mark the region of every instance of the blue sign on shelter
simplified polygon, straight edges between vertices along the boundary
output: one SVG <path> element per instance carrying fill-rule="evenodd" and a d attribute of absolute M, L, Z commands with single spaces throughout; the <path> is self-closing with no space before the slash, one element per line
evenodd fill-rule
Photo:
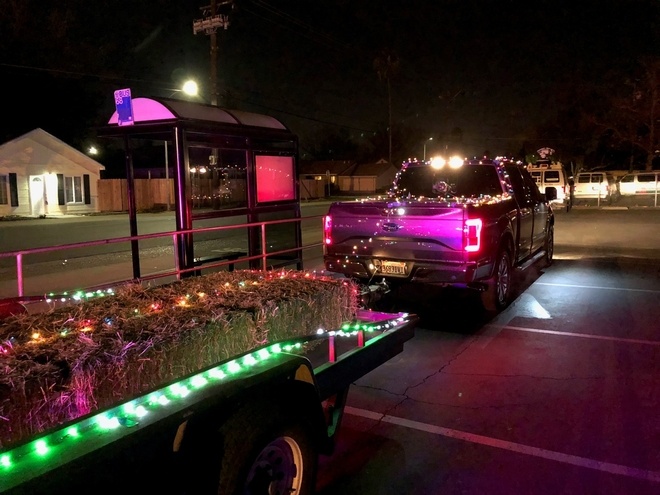
<path fill-rule="evenodd" d="M 130 88 L 122 89 L 114 91 L 115 104 L 118 116 L 118 126 L 129 125 L 133 125 L 134 121 L 133 108 Z"/>

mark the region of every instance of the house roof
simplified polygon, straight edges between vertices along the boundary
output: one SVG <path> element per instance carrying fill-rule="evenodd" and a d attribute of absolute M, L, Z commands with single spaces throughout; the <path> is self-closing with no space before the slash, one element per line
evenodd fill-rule
<path fill-rule="evenodd" d="M 327 161 L 321 161 L 301 163 L 299 173 L 302 175 L 324 175 L 328 172 L 332 175 L 346 175 L 345 171 L 349 169 L 355 165 L 355 162 L 347 160 L 331 160 Z"/>
<path fill-rule="evenodd" d="M 369 176 L 377 177 L 389 171 L 396 172 L 397 170 L 394 166 L 385 160 L 376 161 L 378 162 L 354 164 L 351 169 L 346 171 L 343 175 L 358 176 L 364 177 Z"/>
<path fill-rule="evenodd" d="M 105 168 L 102 164 L 64 142 L 39 127 L 31 131 L 5 143 L 0 146 L 0 165 L 4 166 L 29 165 L 33 164 L 35 160 L 44 161 L 55 166 L 62 157 L 94 173 L 98 173 Z M 17 162 L 16 155 L 23 154 Z M 36 153 L 41 148 L 42 154 Z"/>

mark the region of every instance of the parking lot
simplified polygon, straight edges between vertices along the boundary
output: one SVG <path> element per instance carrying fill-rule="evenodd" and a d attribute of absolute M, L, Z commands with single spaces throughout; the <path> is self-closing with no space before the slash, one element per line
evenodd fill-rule
<path fill-rule="evenodd" d="M 632 210 L 587 208 L 557 213 L 555 264 L 518 279 L 517 298 L 511 306 L 492 319 L 480 311 L 476 299 L 459 292 L 408 287 L 400 291 L 396 309 L 417 312 L 422 318 L 413 340 L 407 343 L 404 352 L 353 385 L 335 456 L 321 460 L 318 494 L 654 494 L 660 492 L 660 280 L 660 213 L 656 210 Z"/>
<path fill-rule="evenodd" d="M 403 353 L 364 377 L 351 388 L 335 455 L 321 460 L 318 479 L 318 495 L 387 494 L 656 494 L 660 489 L 660 231 L 660 209 L 641 206 L 600 208 L 589 205 L 574 207 L 570 213 L 557 207 L 554 264 L 518 277 L 517 297 L 511 306 L 493 318 L 482 313 L 475 298 L 460 292 L 404 287 L 392 309 L 416 312 L 422 317 L 414 338 L 407 343 Z M 80 280 L 89 280 L 86 266 L 69 271 Z M 67 220 L 50 220 L 61 233 L 67 227 Z M 26 232 L 20 225 L 12 225 L 15 238 Z M 320 224 L 307 236 L 320 238 Z M 110 219 L 99 219 L 107 233 Z M 323 214 L 323 204 L 309 214 Z M 308 269 L 321 258 L 306 261 Z"/>

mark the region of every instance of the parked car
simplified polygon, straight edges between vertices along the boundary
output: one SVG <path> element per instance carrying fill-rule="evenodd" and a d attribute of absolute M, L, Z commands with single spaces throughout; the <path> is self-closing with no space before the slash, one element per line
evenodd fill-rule
<path fill-rule="evenodd" d="M 613 176 L 606 172 L 600 171 L 598 172 L 580 172 L 575 176 L 574 185 L 574 200 L 597 200 L 600 202 L 611 203 L 616 200 L 619 196 L 617 183 Z"/>
<path fill-rule="evenodd" d="M 646 195 L 660 193 L 660 171 L 652 171 L 650 172 L 634 172 L 624 175 L 619 182 L 619 189 L 621 196 Z"/>
<path fill-rule="evenodd" d="M 539 188 L 540 192 L 545 193 L 547 187 L 554 187 L 557 192 L 557 197 L 552 203 L 565 204 L 569 197 L 570 192 L 568 179 L 566 173 L 562 164 L 557 162 L 552 162 L 547 159 L 541 159 L 532 164 L 528 164 L 527 168 Z"/>

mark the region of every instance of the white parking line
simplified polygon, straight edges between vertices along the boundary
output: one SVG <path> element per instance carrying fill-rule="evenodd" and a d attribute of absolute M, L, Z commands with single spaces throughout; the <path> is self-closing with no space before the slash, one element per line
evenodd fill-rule
<path fill-rule="evenodd" d="M 548 330 L 533 328 L 519 327 L 504 325 L 505 326 L 495 325 L 485 325 L 488 327 L 496 328 L 501 331 L 505 329 L 524 332 L 548 334 L 556 335 L 577 337 L 589 339 L 612 341 L 627 343 L 641 344 L 655 346 L 660 346 L 660 341 L 645 340 L 639 339 L 620 338 L 616 337 L 597 335 L 560 331 Z"/>
<path fill-rule="evenodd" d="M 385 422 L 429 433 L 514 452 L 596 470 L 612 474 L 621 475 L 648 481 L 660 482 L 660 472 L 640 469 L 622 465 L 571 455 L 493 438 L 415 421 L 388 415 L 384 415 L 363 409 L 346 406 L 345 411 L 346 413 L 377 421 Z"/>
<path fill-rule="evenodd" d="M 584 285 L 570 284 L 558 283 L 538 282 L 538 281 L 533 284 L 536 285 L 540 285 L 557 287 L 578 288 L 594 289 L 603 290 L 612 290 L 628 292 L 660 293 L 660 290 L 648 289 L 625 288 L 619 287 L 597 286 Z"/>

